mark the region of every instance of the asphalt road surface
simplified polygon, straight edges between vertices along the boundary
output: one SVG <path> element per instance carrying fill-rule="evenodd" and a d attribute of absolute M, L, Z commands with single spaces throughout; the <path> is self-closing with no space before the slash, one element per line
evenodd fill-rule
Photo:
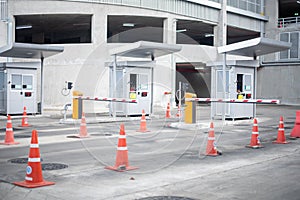
<path fill-rule="evenodd" d="M 257 149 L 245 148 L 250 142 L 253 123 L 252 119 L 228 121 L 215 120 L 215 140 L 218 150 L 222 151 L 222 155 L 215 157 L 205 156 L 209 125 L 210 106 L 201 106 L 197 107 L 197 125 L 184 126 L 180 129 L 173 125 L 179 124 L 177 119 L 164 119 L 164 113 L 157 113 L 153 118 L 147 117 L 147 127 L 151 132 L 141 133 L 136 131 L 139 127 L 139 118 L 124 121 L 127 138 L 127 143 L 130 166 L 135 166 L 139 169 L 123 172 L 118 172 L 105 169 L 105 166 L 111 166 L 115 164 L 120 121 L 102 123 L 88 123 L 87 126 L 90 137 L 80 139 L 71 137 L 79 133 L 79 122 L 68 124 L 60 124 L 59 119 L 52 116 L 29 116 L 29 122 L 32 126 L 28 128 L 17 127 L 21 120 L 20 117 L 13 117 L 13 123 L 15 139 L 20 145 L 0 146 L 0 199 L 26 200 L 31 199 L 118 199 L 203 199 L 213 200 L 218 199 L 245 199 L 300 200 L 300 139 L 290 141 L 288 137 L 295 123 L 295 113 L 300 107 L 294 106 L 258 106 L 257 111 L 259 134 L 264 148 Z M 31 132 L 34 128 L 38 131 L 41 157 L 43 166 L 55 167 L 51 170 L 43 170 L 43 178 L 48 181 L 54 181 L 55 185 L 31 189 L 16 186 L 12 183 L 16 181 L 23 181 L 26 173 L 26 163 L 11 163 L 12 159 L 25 160 L 28 156 Z M 285 127 L 285 133 L 290 144 L 273 144 L 272 140 L 276 139 L 280 115 L 284 115 Z M 1 129 L 0 140 L 4 140 L 6 120 L 3 116 L 0 120 Z M 94 116 L 90 115 L 86 119 L 91 121 Z M 58 169 L 63 166 L 67 168 Z"/>

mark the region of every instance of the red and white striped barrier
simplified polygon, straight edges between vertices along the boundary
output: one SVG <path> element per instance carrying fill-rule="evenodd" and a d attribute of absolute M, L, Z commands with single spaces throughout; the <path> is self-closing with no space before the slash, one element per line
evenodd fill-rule
<path fill-rule="evenodd" d="M 279 100 L 275 100 L 259 99 L 227 99 L 209 98 L 186 98 L 185 101 L 189 101 L 206 102 L 213 102 L 230 103 L 249 103 L 266 104 L 279 104 L 280 102 Z"/>
<path fill-rule="evenodd" d="M 96 97 L 91 98 L 91 97 L 75 96 L 72 97 L 75 99 L 87 100 L 98 101 L 104 101 L 115 102 L 130 103 L 137 103 L 137 101 L 135 100 L 130 99 L 116 98 Z"/>

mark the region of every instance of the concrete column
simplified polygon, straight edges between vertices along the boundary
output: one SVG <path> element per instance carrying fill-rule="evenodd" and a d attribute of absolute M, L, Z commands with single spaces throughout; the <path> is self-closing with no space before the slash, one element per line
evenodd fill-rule
<path fill-rule="evenodd" d="M 172 44 L 176 44 L 176 30 L 177 20 L 174 18 L 170 17 L 166 19 L 165 18 L 163 25 L 163 43 Z M 175 107 L 175 103 L 174 96 L 176 89 L 176 59 L 174 55 L 172 53 L 170 56 L 170 76 L 171 84 L 170 86 L 172 91 L 172 95 L 170 100 L 171 102 L 171 106 L 174 107 Z"/>
<path fill-rule="evenodd" d="M 176 44 L 176 28 L 177 20 L 174 18 L 168 18 L 164 20 L 163 27 L 163 43 L 172 44 Z"/>

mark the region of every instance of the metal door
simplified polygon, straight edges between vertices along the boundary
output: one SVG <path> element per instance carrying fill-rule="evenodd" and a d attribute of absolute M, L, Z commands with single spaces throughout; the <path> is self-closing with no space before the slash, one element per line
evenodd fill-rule
<path fill-rule="evenodd" d="M 142 113 L 142 110 L 144 110 L 146 114 L 150 114 L 150 109 L 151 95 L 150 71 L 149 69 L 148 69 L 139 69 L 131 70 L 129 73 L 128 77 L 129 89 L 128 98 L 137 100 L 137 104 L 128 104 L 128 115 L 138 115 Z"/>
<path fill-rule="evenodd" d="M 34 80 L 34 75 L 32 74 L 24 74 L 12 72 L 10 76 L 10 81 L 8 81 L 9 86 L 8 87 L 8 100 L 7 113 L 12 114 L 19 114 L 23 112 L 23 109 L 26 105 L 27 111 L 27 112 L 31 113 L 35 113 L 36 109 L 35 101 Z"/>

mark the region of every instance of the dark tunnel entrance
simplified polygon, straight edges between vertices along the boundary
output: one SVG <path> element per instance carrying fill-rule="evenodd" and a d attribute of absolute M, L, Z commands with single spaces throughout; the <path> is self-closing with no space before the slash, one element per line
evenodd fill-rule
<path fill-rule="evenodd" d="M 204 63 L 176 63 L 176 91 L 178 90 L 180 81 L 184 83 L 188 83 L 189 87 L 187 88 L 187 92 L 196 93 L 197 97 L 204 98 L 210 97 L 211 77 L 211 68 L 206 66 Z M 176 103 L 178 103 L 177 101 L 176 99 Z"/>

